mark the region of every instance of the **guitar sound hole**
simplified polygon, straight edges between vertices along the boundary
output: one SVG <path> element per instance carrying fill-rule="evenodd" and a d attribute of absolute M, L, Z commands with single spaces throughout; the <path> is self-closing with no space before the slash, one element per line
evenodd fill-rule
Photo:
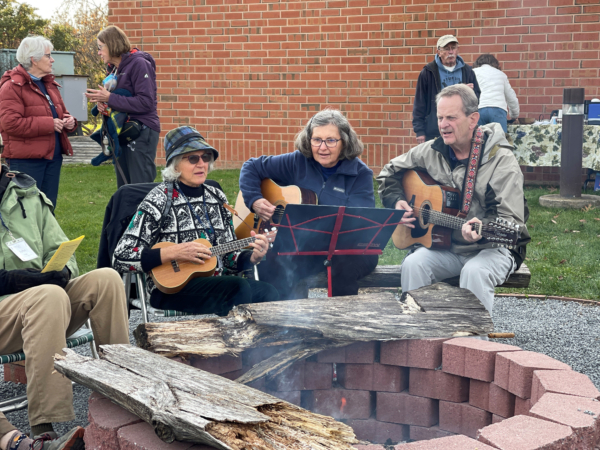
<path fill-rule="evenodd" d="M 430 213 L 431 209 L 431 205 L 426 203 L 424 203 L 421 208 L 420 217 L 421 215 L 421 220 L 420 220 L 422 225 L 425 226 L 429 224 Z"/>
<path fill-rule="evenodd" d="M 411 229 L 411 238 L 418 238 L 424 236 L 429 230 L 428 223 L 429 225 L 429 217 L 431 209 L 431 205 L 427 202 L 423 202 L 418 213 L 417 220 L 413 222 L 415 228 Z"/>
<path fill-rule="evenodd" d="M 275 224 L 280 224 L 283 217 L 283 215 L 285 208 L 283 205 L 277 205 L 275 210 L 271 219 L 271 222 Z"/>

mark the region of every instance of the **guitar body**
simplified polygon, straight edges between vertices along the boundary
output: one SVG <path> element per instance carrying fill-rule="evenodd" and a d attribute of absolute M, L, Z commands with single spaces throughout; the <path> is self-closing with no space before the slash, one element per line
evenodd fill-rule
<path fill-rule="evenodd" d="M 215 271 L 217 264 L 217 257 L 213 256 L 202 264 L 185 261 L 172 261 L 161 265 L 151 270 L 151 276 L 157 288 L 162 292 L 168 294 L 173 294 L 178 292 L 182 289 L 194 278 L 212 276 Z M 177 244 L 170 242 L 161 242 L 151 247 L 154 249 L 166 248 Z M 212 247 L 209 241 L 202 239 L 196 239 L 195 242 L 199 242 L 207 247 Z"/>
<path fill-rule="evenodd" d="M 403 225 L 398 225 L 392 236 L 393 244 L 401 250 L 419 244 L 427 248 L 440 249 L 450 249 L 452 229 L 429 223 L 423 217 L 423 211 L 429 209 L 445 213 L 454 216 L 458 214 L 460 206 L 460 190 L 451 187 L 441 186 L 426 173 L 422 171 L 410 170 L 404 174 L 402 183 L 408 203 L 415 209 L 417 217 L 414 230 Z"/>
<path fill-rule="evenodd" d="M 242 239 L 250 237 L 250 233 L 253 229 L 257 234 L 264 234 L 273 227 L 278 225 L 282 220 L 285 207 L 288 203 L 295 204 L 317 204 L 317 198 L 315 192 L 292 185 L 284 187 L 278 185 L 270 179 L 264 179 L 261 183 L 261 190 L 263 197 L 276 207 L 276 211 L 270 221 L 264 221 L 256 215 L 245 205 L 241 190 L 236 200 L 235 209 L 242 219 L 236 216 L 233 219 L 235 232 L 238 239 Z"/>

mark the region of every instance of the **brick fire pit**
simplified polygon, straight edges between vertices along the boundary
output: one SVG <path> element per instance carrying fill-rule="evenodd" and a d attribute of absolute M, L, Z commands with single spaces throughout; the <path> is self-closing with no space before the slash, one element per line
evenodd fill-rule
<path fill-rule="evenodd" d="M 360 440 L 389 445 L 409 440 L 428 441 L 396 445 L 395 450 L 440 449 L 480 449 L 533 450 L 594 449 L 600 441 L 600 393 L 586 376 L 573 371 L 568 365 L 541 354 L 522 350 L 518 347 L 467 338 L 354 343 L 347 347 L 324 351 L 304 361 L 296 363 L 270 382 L 259 380 L 250 386 L 320 414 L 329 415 L 350 425 Z M 182 443 L 166 444 L 155 436 L 151 426 L 94 393 L 90 400 L 89 423 L 85 437 L 87 449 L 206 449 L 210 447 Z M 281 349 L 260 348 L 246 351 L 239 357 L 224 356 L 210 359 L 193 358 L 185 362 L 203 370 L 235 380 L 257 363 Z M 366 450 L 384 450 L 382 445 L 357 446 Z"/>

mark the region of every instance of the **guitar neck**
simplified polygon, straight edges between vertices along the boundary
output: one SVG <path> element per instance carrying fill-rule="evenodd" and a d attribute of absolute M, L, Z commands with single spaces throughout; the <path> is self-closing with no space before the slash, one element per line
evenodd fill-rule
<path fill-rule="evenodd" d="M 230 252 L 245 248 L 250 244 L 256 240 L 256 237 L 251 237 L 243 239 L 232 241 L 221 245 L 215 246 L 210 249 L 213 256 L 220 256 Z"/>
<path fill-rule="evenodd" d="M 461 229 L 463 225 L 468 221 L 466 220 L 449 214 L 434 210 L 428 209 L 422 209 L 421 213 L 428 223 L 433 223 L 433 224 L 457 230 Z"/>

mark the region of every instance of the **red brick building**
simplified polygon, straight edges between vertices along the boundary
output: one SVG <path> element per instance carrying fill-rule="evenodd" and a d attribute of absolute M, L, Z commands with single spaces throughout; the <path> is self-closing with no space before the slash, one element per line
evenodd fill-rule
<path fill-rule="evenodd" d="M 520 100 L 522 117 L 539 117 L 561 107 L 563 87 L 585 87 L 587 98 L 600 97 L 600 5 L 598 0 L 332 0 L 312 1 L 290 0 L 163 0 L 109 1 L 109 22 L 123 28 L 135 45 L 152 54 L 157 64 L 159 111 L 163 133 L 181 124 L 189 124 L 199 129 L 220 152 L 220 167 L 238 167 L 251 156 L 285 153 L 293 150 L 294 136 L 311 115 L 328 105 L 342 109 L 367 147 L 362 159 L 376 171 L 393 157 L 408 150 L 416 142 L 411 123 L 413 100 L 418 73 L 433 56 L 438 37 L 452 32 L 460 40 L 460 55 L 470 64 L 482 53 L 493 53 L 500 60 Z M 164 162 L 162 149 L 158 161 Z"/>

